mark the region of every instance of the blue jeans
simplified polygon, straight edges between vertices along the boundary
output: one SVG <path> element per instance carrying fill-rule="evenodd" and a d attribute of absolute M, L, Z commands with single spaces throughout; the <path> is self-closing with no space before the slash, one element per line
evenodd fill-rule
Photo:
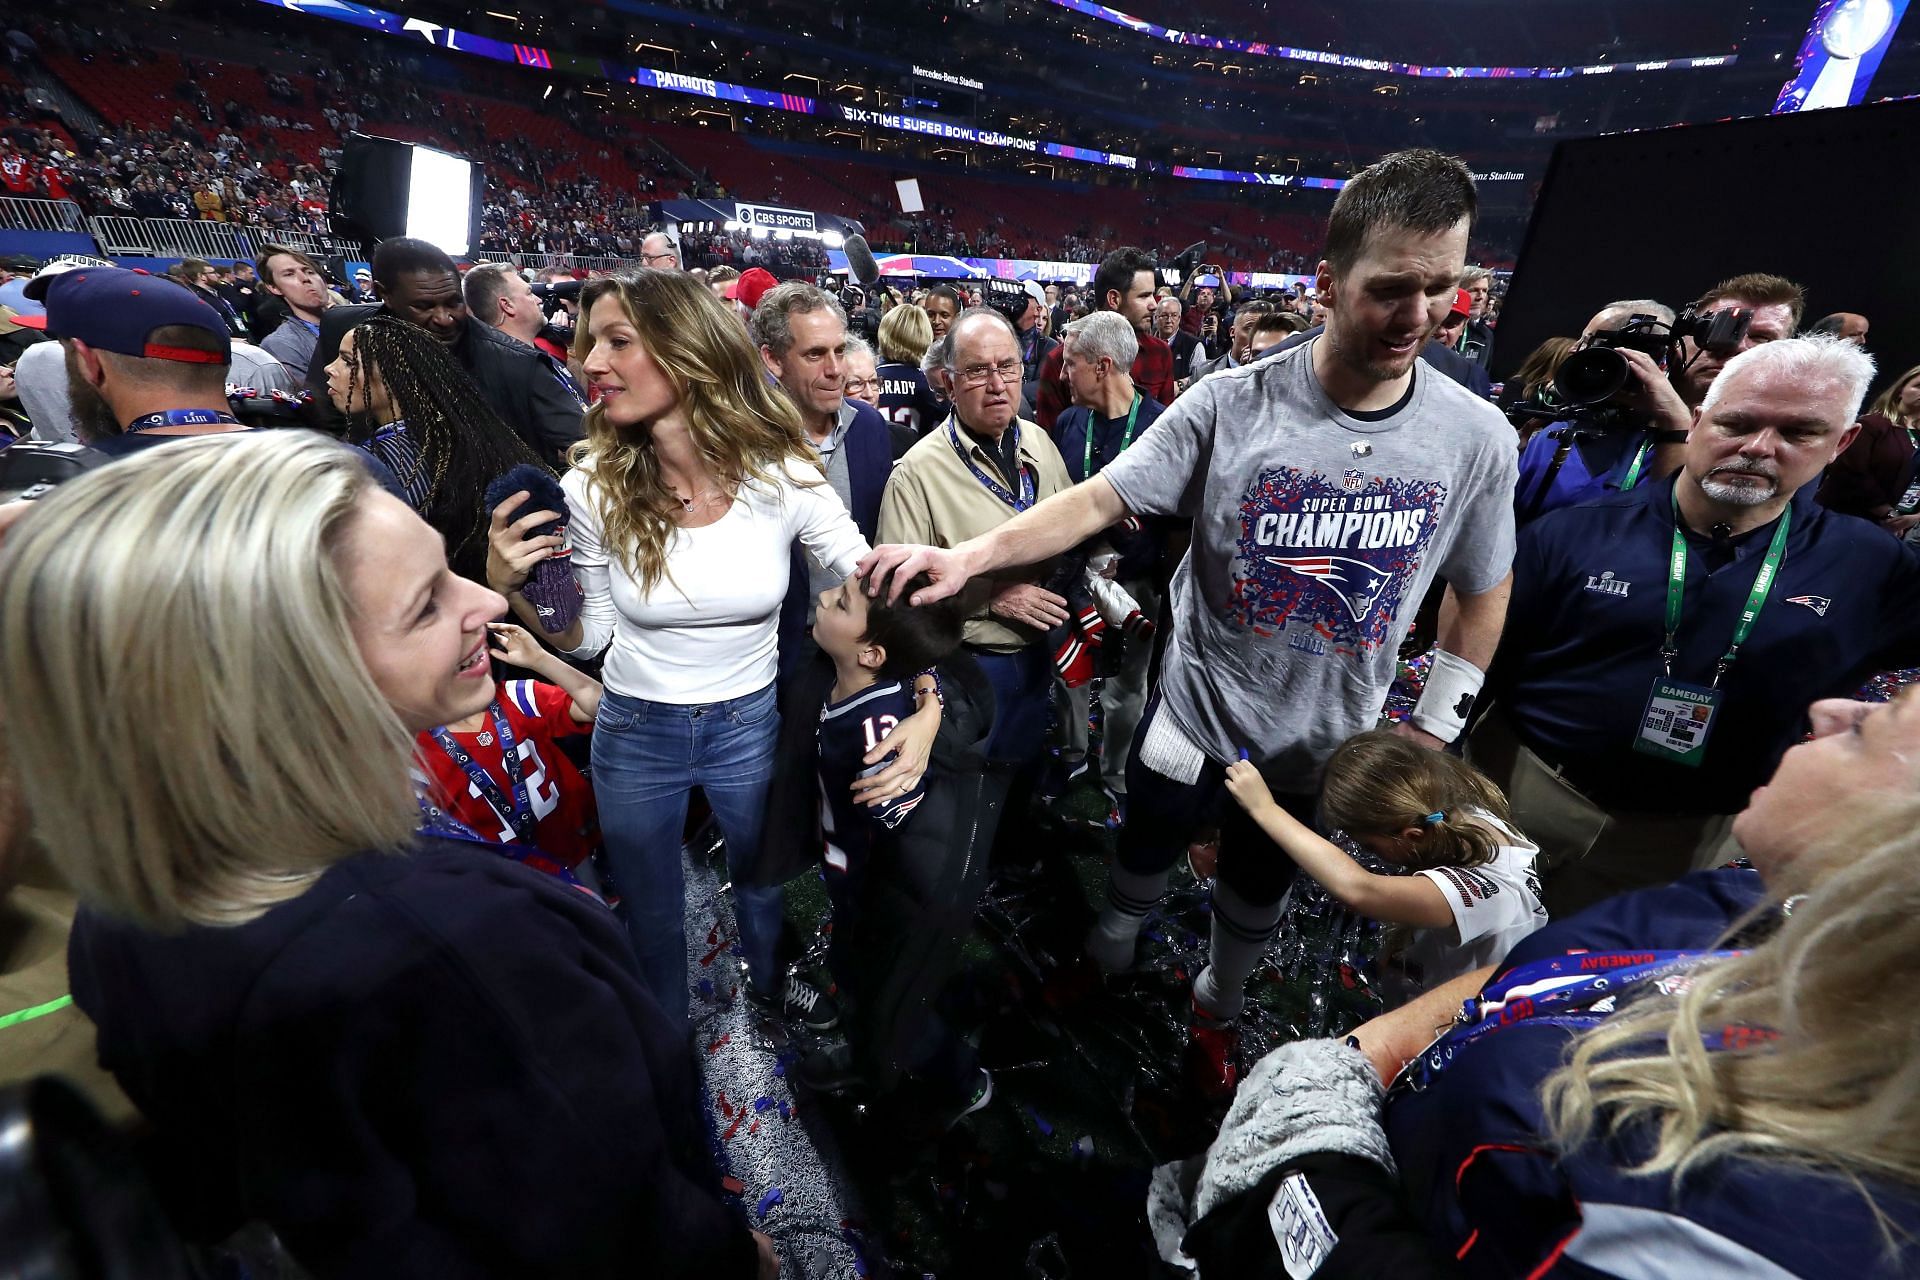
<path fill-rule="evenodd" d="M 783 915 L 782 890 L 743 884 L 743 874 L 758 854 L 781 717 L 772 685 L 755 693 L 718 703 L 686 705 L 652 702 L 607 691 L 599 707 L 592 744 L 592 774 L 606 852 L 624 905 L 627 925 L 644 981 L 669 1018 L 687 1019 L 689 1002 L 682 844 L 690 791 L 697 785 L 704 791 L 724 838 L 741 942 L 755 989 L 769 995 L 780 988 L 774 957 Z"/>

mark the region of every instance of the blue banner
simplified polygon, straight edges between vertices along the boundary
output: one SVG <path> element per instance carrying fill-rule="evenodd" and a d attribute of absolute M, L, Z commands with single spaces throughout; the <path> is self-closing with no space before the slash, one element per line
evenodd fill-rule
<path fill-rule="evenodd" d="M 1679 58 L 1616 64 L 1596 64 L 1563 67 L 1457 66 L 1429 66 L 1333 53 L 1259 41 L 1217 37 L 1168 28 L 1088 0 L 1048 0 L 1059 7 L 1160 40 L 1193 47 L 1415 77 L 1545 79 L 1602 74 L 1729 66 L 1737 60 L 1734 55 Z"/>

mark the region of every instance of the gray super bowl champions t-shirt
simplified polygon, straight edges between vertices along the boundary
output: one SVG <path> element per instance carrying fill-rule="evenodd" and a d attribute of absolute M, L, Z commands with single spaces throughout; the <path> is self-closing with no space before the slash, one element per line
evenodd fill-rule
<path fill-rule="evenodd" d="M 1371 422 L 1344 413 L 1320 388 L 1309 343 L 1250 365 L 1211 375 L 1184 393 L 1130 449 L 1101 471 L 1131 512 L 1193 519 L 1192 545 L 1172 579 L 1172 626 L 1159 683 L 1161 709 L 1207 757 L 1230 764 L 1244 747 L 1274 788 L 1302 792 L 1317 788 L 1319 768 L 1341 741 L 1375 724 L 1396 671 L 1398 650 L 1436 573 L 1459 591 L 1473 595 L 1496 586 L 1509 571 L 1516 543 L 1512 505 L 1518 457 L 1513 429 L 1494 407 L 1417 360 L 1411 396 L 1394 414 Z"/>

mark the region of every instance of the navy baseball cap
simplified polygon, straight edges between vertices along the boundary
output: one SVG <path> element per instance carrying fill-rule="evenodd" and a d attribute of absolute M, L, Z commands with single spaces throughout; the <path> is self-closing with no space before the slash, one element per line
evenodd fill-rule
<path fill-rule="evenodd" d="M 76 339 L 93 348 L 129 356 L 222 366 L 231 363 L 231 334 L 218 314 L 183 285 L 145 273 L 116 267 L 83 267 L 35 278 L 27 292 L 45 303 L 46 315 L 20 318 L 36 322 L 26 327 L 43 328 L 50 337 Z M 148 341 L 154 331 L 171 325 L 200 329 L 220 343 L 217 351 L 165 346 Z"/>

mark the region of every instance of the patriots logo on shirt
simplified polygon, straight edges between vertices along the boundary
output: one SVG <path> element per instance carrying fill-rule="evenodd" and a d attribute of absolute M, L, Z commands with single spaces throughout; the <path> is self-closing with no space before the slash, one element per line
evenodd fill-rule
<path fill-rule="evenodd" d="M 1262 560 L 1296 574 L 1319 581 L 1335 593 L 1347 607 L 1355 622 L 1365 621 L 1391 575 L 1363 561 L 1337 556 L 1303 557 L 1286 557 L 1267 555 Z"/>
<path fill-rule="evenodd" d="M 1832 603 L 1831 598 L 1815 595 L 1802 595 L 1788 598 L 1786 603 L 1801 605 L 1809 608 L 1822 618 L 1826 615 Z"/>
<path fill-rule="evenodd" d="M 1223 613 L 1240 624 L 1266 636 L 1286 631 L 1292 648 L 1320 653 L 1343 647 L 1364 651 L 1390 642 L 1400 619 L 1396 617 L 1436 529 L 1448 495 L 1447 486 L 1436 481 L 1371 475 L 1355 490 L 1347 467 L 1329 474 L 1281 466 L 1260 473 L 1240 501 L 1236 565 Z"/>

